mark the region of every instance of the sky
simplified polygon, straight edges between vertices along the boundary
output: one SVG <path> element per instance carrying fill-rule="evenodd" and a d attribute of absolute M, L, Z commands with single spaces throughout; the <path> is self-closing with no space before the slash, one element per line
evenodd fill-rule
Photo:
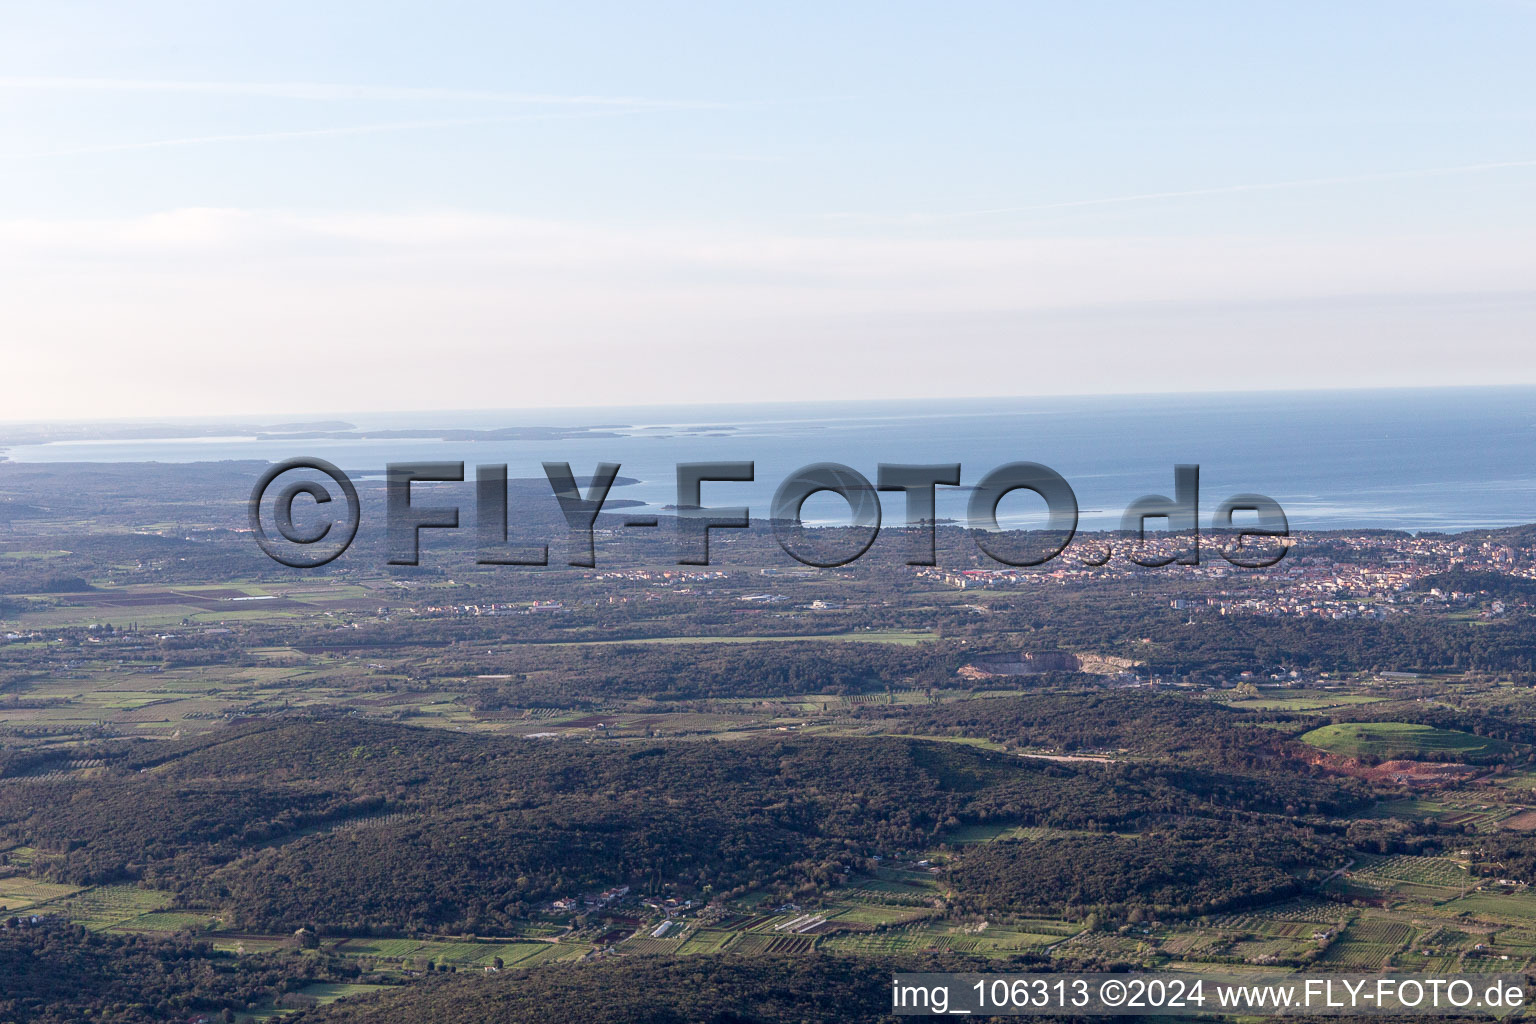
<path fill-rule="evenodd" d="M 693 4 L 283 2 L 0 3 L 0 333 L 7 383 L 0 419 L 31 420 L 852 399 L 1536 383 L 1536 0 Z"/>

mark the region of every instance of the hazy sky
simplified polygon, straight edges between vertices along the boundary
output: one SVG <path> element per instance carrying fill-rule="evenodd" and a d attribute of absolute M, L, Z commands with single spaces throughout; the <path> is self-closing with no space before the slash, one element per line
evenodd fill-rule
<path fill-rule="evenodd" d="M 138 1 L 134 3 L 0 2 L 0 304 L 7 386 L 0 418 L 27 419 L 666 402 L 1536 382 L 1536 2 L 1526 0 L 1145 3 L 585 4 Z"/>

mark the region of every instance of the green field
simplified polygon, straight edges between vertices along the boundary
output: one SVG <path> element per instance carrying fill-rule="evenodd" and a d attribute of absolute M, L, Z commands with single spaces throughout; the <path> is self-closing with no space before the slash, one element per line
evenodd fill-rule
<path fill-rule="evenodd" d="M 112 926 L 112 931 L 125 932 L 172 932 L 186 930 L 201 932 L 210 930 L 216 923 L 216 918 L 205 913 L 158 911 L 144 914 Z"/>
<path fill-rule="evenodd" d="M 299 990 L 304 995 L 314 997 L 321 1005 L 354 995 L 366 994 L 390 987 L 385 985 L 358 983 L 313 983 Z"/>
<path fill-rule="evenodd" d="M 396 961 L 424 960 L 439 963 L 487 966 L 500 956 L 506 966 L 519 965 L 584 953 L 588 947 L 578 944 L 560 944 L 548 942 L 477 942 L 396 938 L 345 939 L 334 947 L 338 953 Z"/>
<path fill-rule="evenodd" d="M 1411 757 L 1428 754 L 1443 753 L 1477 756 L 1503 753 L 1509 751 L 1509 746 L 1500 740 L 1418 724 L 1390 722 L 1364 722 L 1360 723 L 1338 723 L 1320 727 L 1300 736 L 1302 742 L 1329 752 L 1351 757 L 1367 755 L 1385 758 Z"/>
<path fill-rule="evenodd" d="M 1223 701 L 1229 707 L 1244 710 L 1316 711 L 1352 705 L 1357 705 L 1382 701 L 1387 698 L 1376 696 L 1348 694 L 1324 694 L 1326 695 L 1257 697 Z"/>

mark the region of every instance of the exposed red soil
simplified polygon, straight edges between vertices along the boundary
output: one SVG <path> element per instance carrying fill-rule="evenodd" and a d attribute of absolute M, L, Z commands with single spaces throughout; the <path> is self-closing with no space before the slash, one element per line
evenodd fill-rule
<path fill-rule="evenodd" d="M 1419 788 L 1441 786 L 1457 782 L 1464 782 L 1485 774 L 1487 769 L 1466 764 L 1409 760 L 1394 760 L 1368 764 L 1357 759 L 1330 754 L 1316 753 L 1307 757 L 1308 762 L 1323 767 L 1327 770 L 1380 783 L 1393 783 Z"/>

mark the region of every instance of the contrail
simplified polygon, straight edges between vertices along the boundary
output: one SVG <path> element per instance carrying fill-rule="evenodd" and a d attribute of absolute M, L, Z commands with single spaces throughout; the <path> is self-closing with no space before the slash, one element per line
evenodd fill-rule
<path fill-rule="evenodd" d="M 627 108 L 571 113 L 553 113 L 393 122 L 327 128 L 256 133 L 231 133 L 96 145 L 27 153 L 0 154 L 0 161 L 18 161 L 190 146 L 215 143 L 279 141 L 336 136 L 375 134 L 429 128 L 503 124 L 543 120 L 599 118 L 651 112 L 662 108 Z"/>
<path fill-rule="evenodd" d="M 363 100 L 394 101 L 433 100 L 455 102 L 485 102 L 536 105 L 612 106 L 633 108 L 672 107 L 709 107 L 715 104 L 692 101 L 661 100 L 626 96 L 566 95 L 427 87 L 387 86 L 302 82 L 263 82 L 0 76 L 0 90 L 191 93 L 328 101 Z"/>

